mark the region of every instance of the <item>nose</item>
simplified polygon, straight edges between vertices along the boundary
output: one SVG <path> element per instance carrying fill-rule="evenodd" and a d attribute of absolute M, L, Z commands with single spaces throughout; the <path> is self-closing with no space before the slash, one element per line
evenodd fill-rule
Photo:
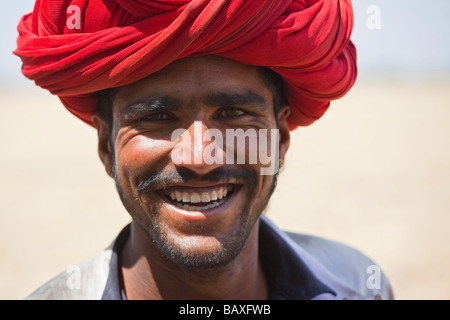
<path fill-rule="evenodd" d="M 194 121 L 189 127 L 188 129 L 177 129 L 172 136 L 172 141 L 177 141 L 171 153 L 171 158 L 175 165 L 181 166 L 189 169 L 201 175 L 205 174 L 223 165 L 226 157 L 222 143 L 223 141 L 221 130 L 207 127 L 209 126 L 201 121 Z"/>

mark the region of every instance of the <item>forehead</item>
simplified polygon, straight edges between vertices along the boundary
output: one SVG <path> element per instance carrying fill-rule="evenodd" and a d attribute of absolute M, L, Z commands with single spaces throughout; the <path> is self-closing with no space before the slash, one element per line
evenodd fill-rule
<path fill-rule="evenodd" d="M 180 100 L 191 101 L 199 97 L 199 99 L 212 93 L 229 92 L 240 92 L 244 91 L 259 94 L 270 100 L 271 93 L 264 81 L 258 67 L 239 63 L 232 60 L 216 56 L 203 56 L 199 57 L 190 57 L 175 61 L 159 71 L 144 79 L 122 87 L 118 90 L 113 103 L 114 109 L 119 110 L 131 102 L 144 98 L 147 96 L 157 94 L 169 96 L 173 96 Z"/>

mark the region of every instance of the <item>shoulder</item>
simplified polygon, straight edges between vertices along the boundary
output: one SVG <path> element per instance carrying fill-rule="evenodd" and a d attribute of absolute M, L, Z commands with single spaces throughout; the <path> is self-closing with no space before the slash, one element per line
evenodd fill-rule
<path fill-rule="evenodd" d="M 75 265 L 70 266 L 65 270 L 30 294 L 25 300 L 97 300 L 101 298 L 107 279 L 109 271 L 109 265 L 112 253 L 111 245 L 94 257 Z"/>
<path fill-rule="evenodd" d="M 391 286 L 386 276 L 379 266 L 370 258 L 357 249 L 342 243 L 319 237 L 305 234 L 300 234 L 289 232 L 285 232 L 289 238 L 306 251 L 317 260 L 337 278 L 348 286 L 361 297 L 378 296 L 383 299 L 393 299 L 393 294 Z"/>

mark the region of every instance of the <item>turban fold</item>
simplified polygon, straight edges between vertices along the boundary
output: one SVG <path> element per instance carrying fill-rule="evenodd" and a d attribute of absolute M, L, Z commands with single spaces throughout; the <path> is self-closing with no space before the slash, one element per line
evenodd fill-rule
<path fill-rule="evenodd" d="M 22 73 L 39 86 L 58 96 L 67 109 L 92 126 L 91 115 L 97 106 L 97 91 L 129 84 L 144 78 L 168 65 L 173 61 L 185 57 L 211 54 L 231 59 L 246 64 L 268 67 L 283 77 L 285 85 L 285 93 L 291 107 L 291 113 L 288 119 L 290 129 L 308 125 L 320 118 L 330 105 L 330 101 L 342 97 L 352 86 L 356 78 L 356 50 L 350 39 L 353 23 L 351 0 L 191 0 L 37 0 L 33 11 L 22 18 L 18 26 L 19 36 L 15 53 L 23 60 Z"/>

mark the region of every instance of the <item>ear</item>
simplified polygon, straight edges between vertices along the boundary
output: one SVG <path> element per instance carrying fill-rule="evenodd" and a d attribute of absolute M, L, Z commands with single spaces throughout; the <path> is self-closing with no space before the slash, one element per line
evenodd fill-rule
<path fill-rule="evenodd" d="M 91 118 L 94 124 L 97 129 L 98 135 L 98 153 L 108 175 L 112 177 L 112 172 L 114 163 L 113 159 L 113 155 L 110 143 L 109 142 L 109 127 L 106 121 L 102 117 L 95 113 L 94 113 Z"/>
<path fill-rule="evenodd" d="M 290 108 L 288 105 L 284 105 L 286 106 L 283 106 L 278 114 L 279 136 L 279 158 L 284 161 L 286 153 L 289 147 L 290 143 L 290 132 L 288 124 L 287 119 L 290 114 Z"/>

